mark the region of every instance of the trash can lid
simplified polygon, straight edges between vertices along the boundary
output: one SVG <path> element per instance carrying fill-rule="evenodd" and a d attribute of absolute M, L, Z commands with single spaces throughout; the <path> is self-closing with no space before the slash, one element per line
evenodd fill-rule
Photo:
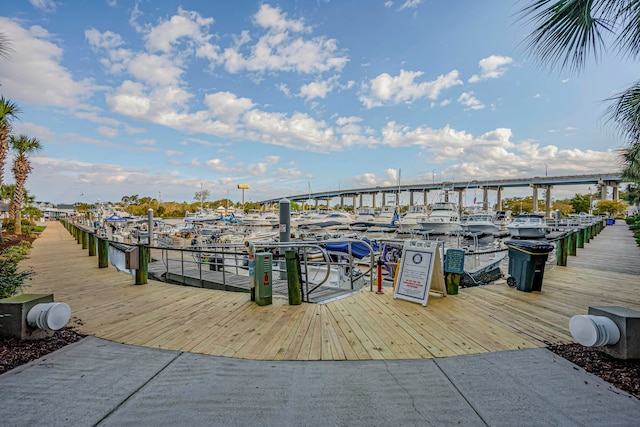
<path fill-rule="evenodd" d="M 526 240 L 510 240 L 503 242 L 510 248 L 511 248 L 537 254 L 547 254 L 553 251 L 554 247 L 552 244 L 545 242 Z"/>

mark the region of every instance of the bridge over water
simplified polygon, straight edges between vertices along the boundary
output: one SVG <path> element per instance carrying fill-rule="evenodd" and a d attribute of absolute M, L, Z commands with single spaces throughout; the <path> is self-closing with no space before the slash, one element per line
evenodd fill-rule
<path fill-rule="evenodd" d="M 402 193 L 409 193 L 410 205 L 414 204 L 416 195 L 421 196 L 423 204 L 426 204 L 428 191 L 445 191 L 445 198 L 451 192 L 458 193 L 458 200 L 462 200 L 462 194 L 465 190 L 474 189 L 481 189 L 483 193 L 482 203 L 484 209 L 488 210 L 488 191 L 497 191 L 497 202 L 498 210 L 502 210 L 502 190 L 506 188 L 527 187 L 532 188 L 533 206 L 534 211 L 538 211 L 538 189 L 546 190 L 546 215 L 550 216 L 551 198 L 551 190 L 554 186 L 575 185 L 600 185 L 600 199 L 605 201 L 608 187 L 613 187 L 613 200 L 618 200 L 618 189 L 622 180 L 620 171 L 611 173 L 599 173 L 576 175 L 534 177 L 526 178 L 497 179 L 493 180 L 449 181 L 400 185 L 396 186 L 380 186 L 365 188 L 335 190 L 294 195 L 287 197 L 290 201 L 314 201 L 317 209 L 320 200 L 326 200 L 329 207 L 331 199 L 340 198 L 340 203 L 343 207 L 345 198 L 352 198 L 354 208 L 363 206 L 363 196 L 370 196 L 372 200 L 372 207 L 376 208 L 376 196 L 380 194 L 383 207 L 387 202 L 387 196 Z M 274 204 L 278 204 L 280 199 L 269 199 L 258 202 L 264 205 L 270 206 Z"/>

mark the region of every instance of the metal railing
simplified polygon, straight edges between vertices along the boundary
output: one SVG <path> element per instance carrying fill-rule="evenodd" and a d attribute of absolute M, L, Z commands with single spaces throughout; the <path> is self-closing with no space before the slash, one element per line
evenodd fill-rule
<path fill-rule="evenodd" d="M 299 241 L 282 243 L 269 241 L 255 241 L 251 242 L 257 252 L 269 252 L 273 254 L 274 262 L 274 282 L 278 281 L 277 274 L 286 275 L 286 264 L 284 258 L 285 249 L 296 250 L 299 256 L 302 279 L 303 300 L 308 301 L 309 295 L 323 286 L 327 285 L 332 275 L 339 275 L 344 271 L 350 290 L 361 289 L 360 283 L 369 279 L 370 289 L 373 289 L 373 274 L 376 256 L 369 256 L 368 264 L 356 263 L 351 247 L 356 242 L 367 245 L 370 254 L 374 254 L 373 248 L 367 243 L 357 239 L 337 239 L 318 242 Z M 221 273 L 216 276 L 222 279 L 222 287 L 232 286 L 231 277 L 246 276 L 249 282 L 248 252 L 245 243 L 225 243 L 223 244 L 209 244 L 183 248 L 155 246 L 151 248 L 154 258 L 159 259 L 163 267 L 164 280 L 168 280 L 170 273 L 179 273 L 182 278 L 181 284 L 189 285 L 189 277 L 196 280 L 202 287 L 207 279 L 203 273 L 203 268 Z M 347 252 L 341 253 L 325 250 L 326 243 L 347 243 Z M 161 279 L 157 268 L 150 266 L 149 273 Z M 188 276 L 196 270 L 198 277 Z"/>

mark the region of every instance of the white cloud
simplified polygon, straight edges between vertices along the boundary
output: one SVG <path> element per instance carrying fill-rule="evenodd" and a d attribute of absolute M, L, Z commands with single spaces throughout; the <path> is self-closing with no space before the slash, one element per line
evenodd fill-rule
<path fill-rule="evenodd" d="M 71 72 L 61 64 L 64 50 L 52 41 L 56 38 L 45 29 L 39 26 L 23 28 L 18 23 L 4 17 L 0 17 L 0 28 L 7 34 L 11 34 L 11 40 L 13 47 L 10 61 L 3 62 L 0 68 L 0 82 L 4 96 L 22 103 L 30 103 L 36 105 L 46 105 L 54 107 L 64 107 L 76 110 L 86 108 L 83 103 L 85 99 L 92 95 L 94 91 L 98 90 L 89 79 L 75 80 Z"/>
<path fill-rule="evenodd" d="M 513 62 L 512 58 L 505 56 L 492 55 L 479 61 L 479 66 L 481 70 L 480 75 L 473 75 L 467 82 L 474 83 L 488 79 L 495 79 L 500 77 L 506 73 L 506 66 Z"/>
<path fill-rule="evenodd" d="M 203 102 L 208 108 L 209 112 L 215 117 L 223 121 L 223 122 L 231 124 L 237 122 L 242 114 L 253 107 L 254 103 L 249 98 L 239 98 L 235 95 L 229 92 L 220 92 L 206 95 Z"/>
<path fill-rule="evenodd" d="M 390 8 L 393 6 L 393 1 L 386 1 L 384 4 L 385 7 Z"/>
<path fill-rule="evenodd" d="M 29 122 L 15 121 L 12 125 L 13 133 L 19 135 L 28 135 L 31 137 L 37 138 L 39 141 L 45 145 L 51 141 L 55 141 L 56 134 L 49 129 L 41 125 Z"/>
<path fill-rule="evenodd" d="M 410 8 L 417 8 L 417 6 L 421 4 L 423 0 L 406 0 L 399 8 L 399 10 L 402 10 Z"/>
<path fill-rule="evenodd" d="M 224 49 L 221 57 L 227 71 L 231 73 L 237 73 L 244 70 L 260 73 L 270 71 L 292 71 L 306 74 L 327 72 L 331 70 L 338 71 L 342 70 L 348 59 L 343 53 L 339 52 L 336 40 L 319 37 L 306 39 L 296 34 L 309 32 L 310 28 L 306 27 L 302 20 L 287 20 L 287 14 L 264 3 L 254 17 L 255 24 L 267 30 L 266 34 L 260 37 L 254 45 L 248 45 L 251 39 L 248 32 L 241 33 L 234 46 Z"/>
<path fill-rule="evenodd" d="M 266 176 L 267 174 L 268 168 L 266 163 L 262 162 L 259 163 L 247 165 L 246 170 L 248 172 L 252 175 L 255 176 Z"/>
<path fill-rule="evenodd" d="M 85 39 L 89 42 L 90 46 L 97 50 L 100 49 L 114 49 L 119 47 L 125 43 L 122 38 L 119 34 L 109 31 L 105 31 L 103 34 L 94 28 L 89 28 L 91 29 L 85 30 Z"/>
<path fill-rule="evenodd" d="M 136 140 L 135 143 L 137 145 L 153 146 L 156 144 L 156 140 L 154 139 L 139 139 L 141 140 Z"/>
<path fill-rule="evenodd" d="M 204 18 L 198 12 L 189 11 L 179 8 L 177 15 L 172 16 L 169 20 L 161 22 L 150 30 L 146 35 L 147 42 L 146 47 L 151 52 L 159 51 L 165 53 L 169 53 L 175 45 L 177 45 L 180 39 L 185 39 L 200 46 L 205 45 L 209 40 L 212 37 L 204 32 L 215 22 L 212 18 Z"/>
<path fill-rule="evenodd" d="M 252 139 L 271 144 L 296 149 L 320 152 L 341 151 L 342 147 L 335 143 L 334 132 L 325 122 L 316 120 L 303 113 L 294 113 L 290 116 L 280 113 L 272 113 L 256 110 L 251 110 L 244 114 L 243 121 L 247 131 Z"/>
<path fill-rule="evenodd" d="M 481 101 L 474 97 L 472 92 L 464 92 L 459 96 L 458 101 L 459 103 L 466 106 L 465 110 L 471 109 L 472 110 L 479 110 L 485 108 Z"/>
<path fill-rule="evenodd" d="M 172 150 L 167 150 L 166 153 L 167 156 L 172 156 L 172 157 L 176 156 L 180 156 L 184 155 L 184 153 L 180 151 Z"/>
<path fill-rule="evenodd" d="M 57 6 L 54 0 L 29 0 L 29 3 L 35 8 L 44 12 L 55 12 Z"/>
<path fill-rule="evenodd" d="M 339 76 L 336 75 L 328 79 L 316 81 L 303 86 L 301 88 L 298 96 L 305 98 L 305 102 L 315 98 L 320 98 L 324 99 L 326 95 L 338 86 L 338 80 Z"/>
<path fill-rule="evenodd" d="M 416 83 L 415 79 L 425 74 L 420 71 L 409 71 L 401 70 L 399 76 L 392 76 L 385 72 L 363 85 L 363 93 L 360 97 L 360 101 L 368 108 L 389 104 L 408 103 L 424 97 L 435 100 L 443 90 L 463 83 L 458 77 L 459 73 L 456 69 L 444 75 L 438 76 L 435 80 L 426 82 Z"/>
<path fill-rule="evenodd" d="M 118 135 L 119 133 L 117 129 L 110 127 L 105 126 L 101 126 L 97 128 L 98 133 L 106 137 L 112 138 Z"/>
<path fill-rule="evenodd" d="M 267 4 L 262 4 L 258 12 L 254 16 L 254 21 L 258 26 L 280 33 L 288 31 L 295 32 L 310 32 L 310 28 L 306 27 L 303 20 L 287 20 L 287 14 L 281 12 L 280 8 L 275 8 Z"/>

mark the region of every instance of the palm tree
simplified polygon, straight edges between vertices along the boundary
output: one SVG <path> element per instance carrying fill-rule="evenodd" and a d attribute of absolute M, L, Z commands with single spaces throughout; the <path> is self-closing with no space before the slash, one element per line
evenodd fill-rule
<path fill-rule="evenodd" d="M 12 130 L 11 123 L 18 115 L 20 111 L 17 105 L 0 95 L 0 187 L 2 187 L 3 181 L 3 174 L 6 157 L 9 151 L 9 136 Z M 2 228 L 0 225 L 0 243 L 4 243 L 4 240 L 2 232 Z"/>
<path fill-rule="evenodd" d="M 3 182 L 3 171 L 7 155 L 9 151 L 9 136 L 12 130 L 11 122 L 18 117 L 20 110 L 15 103 L 14 103 L 2 96 L 0 98 L 0 187 Z"/>
<path fill-rule="evenodd" d="M 21 211 L 25 190 L 24 185 L 30 172 L 32 171 L 32 167 L 28 157 L 32 153 L 40 150 L 42 147 L 39 141 L 35 138 L 29 138 L 25 135 L 20 135 L 19 137 L 11 136 L 10 139 L 11 148 L 17 152 L 12 169 L 16 185 L 14 195 L 11 201 L 9 212 L 10 217 L 15 219 L 14 230 L 16 234 L 21 234 Z"/>
<path fill-rule="evenodd" d="M 540 63 L 580 71 L 584 68 L 588 57 L 592 55 L 597 60 L 607 48 L 607 40 L 611 40 L 614 48 L 624 55 L 636 59 L 640 54 L 640 2 L 633 0 L 534 0 L 520 11 L 520 19 L 534 25 L 535 29 L 525 39 L 526 46 Z M 633 147 L 623 153 L 622 165 L 636 167 L 640 161 L 640 150 L 633 148 L 640 140 L 640 80 L 622 92 L 607 100 L 611 102 L 607 114 L 607 118 L 627 141 Z"/>

